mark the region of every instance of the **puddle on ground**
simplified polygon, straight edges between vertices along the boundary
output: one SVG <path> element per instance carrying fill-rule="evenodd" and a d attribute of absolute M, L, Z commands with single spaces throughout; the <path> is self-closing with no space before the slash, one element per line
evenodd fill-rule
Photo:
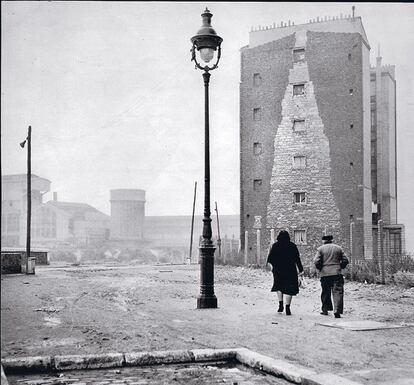
<path fill-rule="evenodd" d="M 70 338 L 51 339 L 43 340 L 42 343 L 42 347 L 59 346 L 71 345 L 75 345 L 83 342 L 84 340 L 77 338 L 72 338 L 68 337 Z"/>
<path fill-rule="evenodd" d="M 54 317 L 44 317 L 44 321 L 45 321 L 44 325 L 46 326 L 53 327 L 57 326 L 61 324 L 61 322 L 60 318 Z"/>

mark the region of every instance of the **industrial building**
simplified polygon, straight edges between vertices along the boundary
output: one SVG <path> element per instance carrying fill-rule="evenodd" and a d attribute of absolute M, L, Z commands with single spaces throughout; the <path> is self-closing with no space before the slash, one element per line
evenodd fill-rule
<path fill-rule="evenodd" d="M 396 170 L 395 82 L 379 86 L 372 83 L 373 75 L 384 72 L 382 67 L 376 72 L 370 68 L 369 58 L 370 46 L 360 17 L 342 16 L 331 18 L 318 18 L 306 24 L 296 25 L 292 23 L 263 27 L 250 32 L 249 45 L 241 49 L 240 118 L 240 224 L 242 247 L 247 253 L 247 262 L 263 262 L 270 244 L 281 229 L 287 229 L 303 255 L 305 262 L 309 263 L 324 234 L 329 233 L 344 247 L 346 253 L 360 260 L 371 259 L 377 250 L 373 212 L 378 205 L 382 211 L 383 224 L 392 226 L 403 237 L 403 225 L 396 226 Z M 371 124 L 372 95 L 382 94 L 381 103 L 376 104 L 375 113 L 381 123 L 374 128 Z M 372 151 L 375 133 L 383 139 L 377 152 Z M 375 170 L 371 167 L 377 159 Z M 400 253 L 405 246 L 400 243 Z"/>
<path fill-rule="evenodd" d="M 100 244 L 109 238 L 109 228 L 110 220 L 109 216 L 89 205 L 84 203 L 70 202 L 60 202 L 55 199 L 45 203 L 33 211 L 32 229 L 33 239 L 33 244 L 36 244 L 51 247 L 62 246 L 64 245 L 78 248 L 95 246 Z"/>
<path fill-rule="evenodd" d="M 57 200 L 57 192 L 53 193 L 53 200 L 43 203 L 43 195 L 50 191 L 51 182 L 47 179 L 32 174 L 31 179 L 32 195 L 31 238 L 33 247 L 48 247 L 52 248 L 66 246 L 75 248 L 96 245 L 109 238 L 109 232 L 110 220 L 109 216 L 87 204 L 74 202 L 61 202 Z M 26 174 L 2 176 L 2 224 L 1 228 L 2 240 L 2 247 L 23 247 L 26 243 L 27 221 L 27 178 Z"/>

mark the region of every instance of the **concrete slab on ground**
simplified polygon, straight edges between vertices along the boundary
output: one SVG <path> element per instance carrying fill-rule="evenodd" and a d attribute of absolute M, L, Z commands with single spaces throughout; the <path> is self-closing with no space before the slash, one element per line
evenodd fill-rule
<path fill-rule="evenodd" d="M 321 322 L 317 322 L 316 325 L 326 326 L 329 327 L 338 328 L 346 330 L 361 331 L 379 330 L 384 329 L 393 329 L 409 327 L 413 327 L 414 324 L 392 324 L 381 322 L 366 320 L 355 320 L 353 321 L 341 321 Z"/>

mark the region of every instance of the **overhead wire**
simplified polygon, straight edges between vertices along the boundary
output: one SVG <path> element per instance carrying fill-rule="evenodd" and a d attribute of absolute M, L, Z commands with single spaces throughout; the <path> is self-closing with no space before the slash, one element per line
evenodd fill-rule
<path fill-rule="evenodd" d="M 136 114 L 141 112 L 147 105 L 151 101 L 150 97 L 152 94 L 160 92 L 165 86 L 173 80 L 173 84 L 169 84 L 172 86 L 178 81 L 176 74 L 180 72 L 184 67 L 185 63 L 182 62 L 171 69 L 170 74 L 162 79 L 147 92 L 147 98 L 143 101 L 141 95 L 137 100 L 133 101 L 131 105 L 121 112 L 113 116 L 112 120 L 98 127 L 92 132 L 87 132 L 83 134 L 72 137 L 61 137 L 54 135 L 49 135 L 45 136 L 41 134 L 38 137 L 45 139 L 49 139 L 53 138 L 59 140 L 59 141 L 70 142 L 95 136 L 100 135 L 103 129 L 105 131 L 111 128 L 117 124 L 129 114 L 134 113 Z"/>

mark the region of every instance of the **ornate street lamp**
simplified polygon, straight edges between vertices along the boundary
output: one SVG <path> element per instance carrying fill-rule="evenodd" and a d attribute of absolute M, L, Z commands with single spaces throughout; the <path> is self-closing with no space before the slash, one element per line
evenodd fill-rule
<path fill-rule="evenodd" d="M 192 55 L 191 60 L 195 62 L 196 69 L 204 70 L 203 74 L 205 94 L 205 170 L 204 213 L 202 239 L 200 245 L 200 294 L 197 300 L 197 309 L 210 308 L 217 308 L 217 299 L 214 293 L 214 257 L 215 247 L 212 241 L 211 217 L 210 204 L 210 166 L 209 143 L 209 86 L 210 72 L 218 67 L 221 53 L 221 44 L 223 40 L 215 31 L 211 26 L 211 19 L 212 15 L 207 8 L 202 15 L 202 25 L 196 35 L 190 39 L 193 45 L 191 51 Z M 215 64 L 210 67 L 208 65 L 215 55 L 215 51 L 217 52 Z M 197 50 L 201 59 L 197 60 Z"/>

